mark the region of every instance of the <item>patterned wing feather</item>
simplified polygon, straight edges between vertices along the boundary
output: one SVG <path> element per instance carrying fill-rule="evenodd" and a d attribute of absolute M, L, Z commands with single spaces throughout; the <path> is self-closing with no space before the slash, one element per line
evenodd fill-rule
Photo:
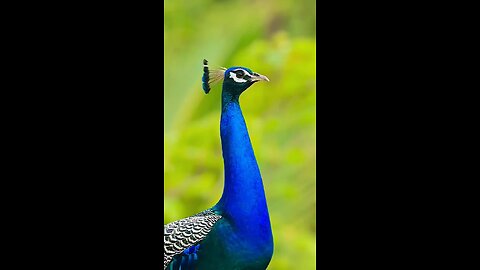
<path fill-rule="evenodd" d="M 189 217 L 164 225 L 164 270 L 165 270 L 174 257 L 175 256 L 181 253 L 185 250 L 193 246 L 205 238 L 218 220 L 222 218 L 220 215 L 216 214 L 211 210 L 207 210 L 190 217 Z"/>

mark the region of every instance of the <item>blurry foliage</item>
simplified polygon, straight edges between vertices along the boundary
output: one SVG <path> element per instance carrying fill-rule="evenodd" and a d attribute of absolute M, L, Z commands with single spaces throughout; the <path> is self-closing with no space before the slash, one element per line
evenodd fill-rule
<path fill-rule="evenodd" d="M 165 2 L 165 84 L 164 164 L 165 224 L 199 212 L 213 206 L 219 199 L 223 190 L 223 160 L 219 133 L 221 85 L 214 86 L 209 94 L 205 95 L 201 87 L 202 61 L 206 57 L 212 66 L 244 66 L 269 77 L 270 82 L 255 84 L 241 96 L 240 101 L 264 183 L 270 213 L 275 244 L 274 255 L 268 269 L 314 269 L 316 265 L 315 251 L 316 231 L 316 186 L 315 141 L 316 131 L 315 120 L 316 92 L 315 69 L 315 1 L 308 0 L 294 1 L 204 1 L 170 0 Z"/>

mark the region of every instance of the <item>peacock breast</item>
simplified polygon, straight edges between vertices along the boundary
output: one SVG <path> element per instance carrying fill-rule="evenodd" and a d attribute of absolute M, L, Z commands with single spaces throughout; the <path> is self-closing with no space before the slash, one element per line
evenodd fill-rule
<path fill-rule="evenodd" d="M 224 217 L 216 223 L 214 227 L 207 237 L 202 243 L 198 252 L 199 259 L 198 270 L 207 269 L 212 270 L 217 269 L 262 270 L 266 269 L 273 255 L 273 239 L 271 230 L 266 231 L 259 227 L 252 226 L 248 227 L 239 227 L 239 225 Z"/>

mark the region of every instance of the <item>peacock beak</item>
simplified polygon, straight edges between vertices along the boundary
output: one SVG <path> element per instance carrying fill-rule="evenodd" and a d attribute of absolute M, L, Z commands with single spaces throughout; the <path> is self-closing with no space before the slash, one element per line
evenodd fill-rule
<path fill-rule="evenodd" d="M 261 81 L 265 81 L 269 82 L 270 80 L 265 76 L 257 73 L 253 73 L 255 74 L 251 77 L 251 80 L 254 82 Z"/>

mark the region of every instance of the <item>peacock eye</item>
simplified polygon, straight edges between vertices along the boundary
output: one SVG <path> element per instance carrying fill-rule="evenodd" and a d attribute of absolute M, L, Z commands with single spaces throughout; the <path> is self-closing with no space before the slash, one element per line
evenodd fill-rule
<path fill-rule="evenodd" d="M 234 73 L 236 73 L 236 77 L 239 78 L 243 77 L 245 75 L 243 70 L 239 70 Z"/>

